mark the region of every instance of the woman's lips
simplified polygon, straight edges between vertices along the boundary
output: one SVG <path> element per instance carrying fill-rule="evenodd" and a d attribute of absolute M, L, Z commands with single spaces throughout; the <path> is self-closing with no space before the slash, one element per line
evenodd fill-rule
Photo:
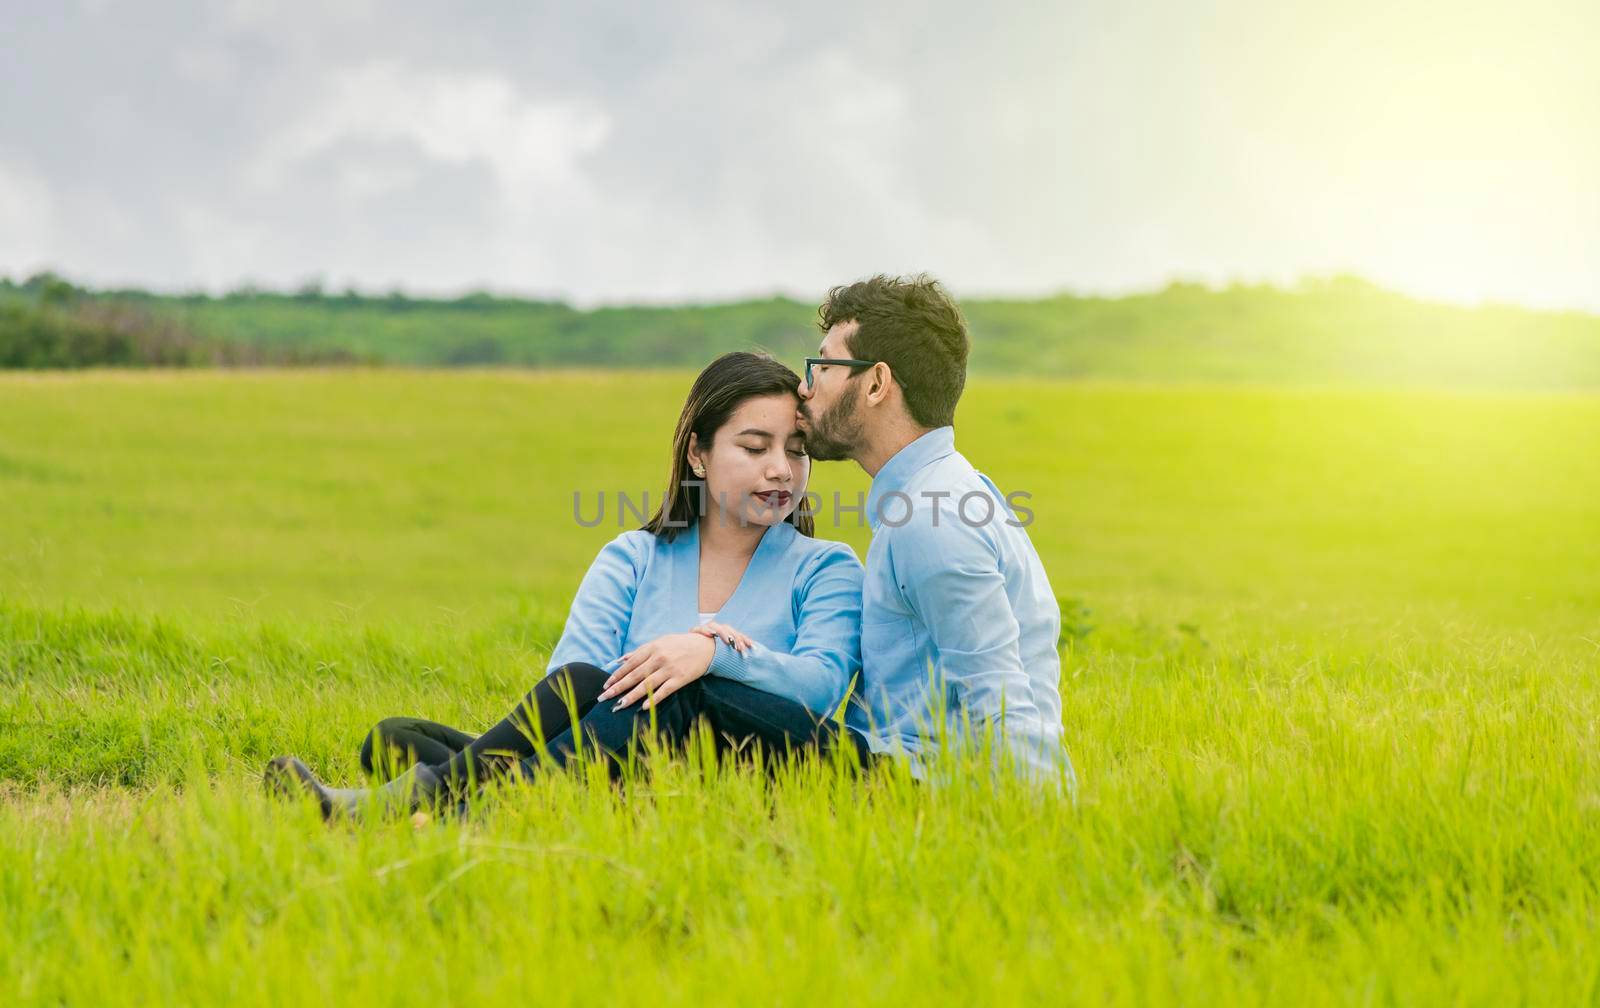
<path fill-rule="evenodd" d="M 791 492 L 778 490 L 759 492 L 753 494 L 769 506 L 781 507 L 788 504 L 792 496 Z"/>

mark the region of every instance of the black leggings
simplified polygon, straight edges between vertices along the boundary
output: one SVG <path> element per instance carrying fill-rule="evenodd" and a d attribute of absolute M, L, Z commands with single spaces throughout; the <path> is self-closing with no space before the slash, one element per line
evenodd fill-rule
<path fill-rule="evenodd" d="M 570 663 L 553 671 L 540 681 L 504 719 L 477 737 L 442 724 L 418 718 L 392 717 L 379 722 L 363 741 L 360 752 L 361 765 L 368 774 L 403 770 L 418 761 L 432 769 L 454 793 L 464 793 L 468 783 L 505 775 L 538 751 L 537 739 L 549 740 L 563 733 L 572 725 L 573 712 L 580 719 L 594 706 L 608 676 L 599 668 L 589 663 Z"/>

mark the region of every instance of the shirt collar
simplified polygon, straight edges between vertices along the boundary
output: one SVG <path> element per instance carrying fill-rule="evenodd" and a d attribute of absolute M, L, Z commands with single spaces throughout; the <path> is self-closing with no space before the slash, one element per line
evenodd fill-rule
<path fill-rule="evenodd" d="M 892 492 L 903 492 L 916 473 L 931 464 L 955 452 L 953 426 L 946 425 L 931 430 L 904 446 L 885 463 L 872 482 L 867 501 L 867 515 L 870 527 L 877 529 L 879 506 L 885 495 Z"/>

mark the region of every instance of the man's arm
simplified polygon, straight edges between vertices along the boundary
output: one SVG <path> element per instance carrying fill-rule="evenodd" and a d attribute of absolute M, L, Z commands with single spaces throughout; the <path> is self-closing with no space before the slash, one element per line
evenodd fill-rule
<path fill-rule="evenodd" d="M 996 551 L 981 530 L 957 521 L 942 521 L 936 529 L 918 521 L 892 531 L 891 553 L 900 593 L 928 631 L 940 658 L 935 674 L 944 682 L 951 708 L 946 715 L 958 724 L 963 717 L 976 728 L 994 722 L 1006 736 L 1034 736 L 1040 716 L 1020 655 L 1020 626 L 1009 600 Z"/>

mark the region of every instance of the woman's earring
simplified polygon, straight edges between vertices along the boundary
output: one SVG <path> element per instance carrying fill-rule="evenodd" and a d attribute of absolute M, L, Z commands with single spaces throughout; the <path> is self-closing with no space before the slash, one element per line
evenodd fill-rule
<path fill-rule="evenodd" d="M 702 467 L 697 466 L 693 468 L 694 474 L 698 477 L 703 478 L 707 471 Z"/>

